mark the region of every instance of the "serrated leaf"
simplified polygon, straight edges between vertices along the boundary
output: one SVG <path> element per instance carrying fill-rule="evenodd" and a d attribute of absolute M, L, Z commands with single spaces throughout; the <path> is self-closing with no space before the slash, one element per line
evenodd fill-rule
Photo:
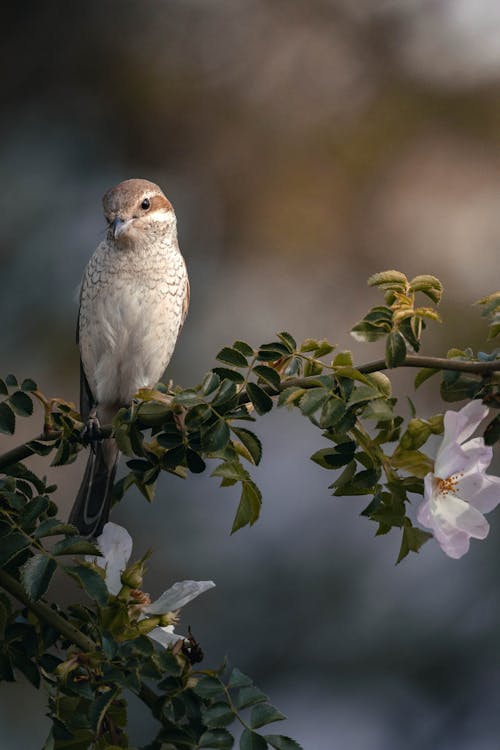
<path fill-rule="evenodd" d="M 253 367 L 253 371 L 258 377 L 277 391 L 279 391 L 280 385 L 280 376 L 278 372 L 274 369 L 268 366 L 264 365 L 257 365 Z"/>
<path fill-rule="evenodd" d="M 223 687 L 217 678 L 209 676 L 203 676 L 198 681 L 193 691 L 200 697 L 204 699 L 218 700 L 222 702 L 225 695 Z"/>
<path fill-rule="evenodd" d="M 353 363 L 352 352 L 347 350 L 345 351 L 338 352 L 332 362 L 332 366 L 336 367 L 339 366 L 352 366 Z"/>
<path fill-rule="evenodd" d="M 272 704 L 262 703 L 254 706 L 251 711 L 250 720 L 250 728 L 255 729 L 273 722 L 284 720 L 286 717 L 276 708 Z"/>
<path fill-rule="evenodd" d="M 12 435 L 15 431 L 15 416 L 13 411 L 5 401 L 0 404 L 0 432 L 6 434 Z"/>
<path fill-rule="evenodd" d="M 108 603 L 109 592 L 103 579 L 99 573 L 89 566 L 81 565 L 76 565 L 69 567 L 65 566 L 66 572 L 78 582 L 81 587 L 88 595 L 92 599 L 100 606 L 104 606 Z"/>
<path fill-rule="evenodd" d="M 310 416 L 321 407 L 328 397 L 329 393 L 328 389 L 321 387 L 315 387 L 307 390 L 300 401 L 300 411 L 306 416 Z"/>
<path fill-rule="evenodd" d="M 217 419 L 214 423 L 208 426 L 202 426 L 201 433 L 201 441 L 204 450 L 210 453 L 221 450 L 226 446 L 230 439 L 230 432 L 229 427 L 225 420 L 221 419 Z"/>
<path fill-rule="evenodd" d="M 99 556 L 102 554 L 95 544 L 86 539 L 78 538 L 66 538 L 57 542 L 52 551 L 53 556 L 66 555 L 86 555 Z"/>
<path fill-rule="evenodd" d="M 416 450 L 400 450 L 396 450 L 391 459 L 391 463 L 394 468 L 402 469 L 415 476 L 423 479 L 428 473 L 432 471 L 434 466 L 433 461 L 424 454 Z"/>
<path fill-rule="evenodd" d="M 409 553 L 411 551 L 418 553 L 421 547 L 433 536 L 431 533 L 427 532 L 408 524 L 403 527 L 403 532 L 401 545 L 397 560 L 397 564 L 403 560 Z"/>
<path fill-rule="evenodd" d="M 303 750 L 302 746 L 291 738 L 283 735 L 265 735 L 265 738 L 269 745 L 270 745 L 277 750 Z"/>
<path fill-rule="evenodd" d="M 198 742 L 197 747 L 200 748 L 211 748 L 214 750 L 230 750 L 234 744 L 234 738 L 226 729 L 214 729 L 203 733 Z"/>
<path fill-rule="evenodd" d="M 240 750 L 267 750 L 267 743 L 265 739 L 260 735 L 246 728 L 245 728 L 241 734 L 239 746 L 240 746 Z"/>
<path fill-rule="evenodd" d="M 223 347 L 220 351 L 216 356 L 216 359 L 225 363 L 238 367 L 243 368 L 248 366 L 247 357 L 237 349 L 229 347 Z"/>
<path fill-rule="evenodd" d="M 410 282 L 410 289 L 414 292 L 420 291 L 427 295 L 431 300 L 437 304 L 440 302 L 443 291 L 442 283 L 435 277 L 431 275 L 420 275 L 413 278 Z"/>
<path fill-rule="evenodd" d="M 241 688 L 237 696 L 234 701 L 235 706 L 240 710 L 247 707 L 255 705 L 255 704 L 267 701 L 268 697 L 258 688 L 254 685 L 250 685 Z"/>
<path fill-rule="evenodd" d="M 322 449 L 314 453 L 311 457 L 313 461 L 322 467 L 328 469 L 336 469 L 349 463 L 352 459 L 356 449 L 356 445 L 354 441 L 345 441 L 347 442 L 331 447 Z"/>
<path fill-rule="evenodd" d="M 234 720 L 235 716 L 232 710 L 226 702 L 218 702 L 203 710 L 202 713 L 202 719 L 206 726 L 210 728 L 221 728 L 227 726 Z"/>
<path fill-rule="evenodd" d="M 33 402 L 30 396 L 26 393 L 20 390 L 11 394 L 8 400 L 9 403 L 17 415 L 24 417 L 29 416 L 33 413 Z"/>
<path fill-rule="evenodd" d="M 254 383 L 247 383 L 247 393 L 255 409 L 260 416 L 272 410 L 273 402 L 271 398 L 261 387 Z"/>
<path fill-rule="evenodd" d="M 395 290 L 399 291 L 400 290 L 404 291 L 408 285 L 408 280 L 404 273 L 394 270 L 387 270 L 389 271 L 380 272 L 372 275 L 367 282 L 369 286 L 379 286 L 385 289 Z"/>
<path fill-rule="evenodd" d="M 255 465 L 259 465 L 262 455 L 262 445 L 260 439 L 252 432 L 244 428 L 236 427 L 232 426 L 231 429 L 248 451 Z"/>
<path fill-rule="evenodd" d="M 253 680 L 237 668 L 233 668 L 230 677 L 228 684 L 228 688 L 236 688 L 247 687 L 253 685 Z"/>
<path fill-rule="evenodd" d="M 213 368 L 213 373 L 217 375 L 220 380 L 229 380 L 232 382 L 240 384 L 244 382 L 245 378 L 241 373 L 236 370 L 230 368 L 218 367 Z"/>
<path fill-rule="evenodd" d="M 218 375 L 212 371 L 209 371 L 205 376 L 201 384 L 201 390 L 204 395 L 208 395 L 217 389 L 220 383 L 220 379 Z"/>
<path fill-rule="evenodd" d="M 46 554 L 36 554 L 28 559 L 21 568 L 21 579 L 24 588 L 29 597 L 33 601 L 37 601 L 46 591 L 57 566 L 55 561 Z"/>
<path fill-rule="evenodd" d="M 23 550 L 30 546 L 30 539 L 25 536 L 25 535 L 15 531 L 1 537 L 0 550 L 0 567 L 2 567 Z"/>
<path fill-rule="evenodd" d="M 386 363 L 389 368 L 397 367 L 402 364 L 405 360 L 407 352 L 405 340 L 399 332 L 396 331 L 389 334 L 386 341 Z"/>
<path fill-rule="evenodd" d="M 291 334 L 284 331 L 277 334 L 277 335 L 280 340 L 288 349 L 291 354 L 297 349 L 297 344 L 295 340 Z"/>
<path fill-rule="evenodd" d="M 242 353 L 246 357 L 253 356 L 254 352 L 253 348 L 247 343 L 240 340 L 238 340 L 233 343 L 233 348 Z"/>
<path fill-rule="evenodd" d="M 236 461 L 225 461 L 214 469 L 211 475 L 213 477 L 220 477 L 224 479 L 230 479 L 236 481 L 234 482 L 248 479 L 249 474 L 239 462 L 235 460 Z"/>
<path fill-rule="evenodd" d="M 231 534 L 235 533 L 239 529 L 246 525 L 252 525 L 258 520 L 262 503 L 262 498 L 261 493 L 257 486 L 252 481 L 243 481 L 242 490 L 238 507 L 233 523 Z"/>
<path fill-rule="evenodd" d="M 415 378 L 414 385 L 415 389 L 419 388 L 424 382 L 434 375 L 441 371 L 440 370 L 431 368 L 423 368 L 419 370 Z"/>

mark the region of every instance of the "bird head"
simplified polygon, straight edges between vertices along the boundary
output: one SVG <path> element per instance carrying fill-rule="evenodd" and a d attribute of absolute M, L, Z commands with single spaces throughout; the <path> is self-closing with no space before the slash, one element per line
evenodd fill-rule
<path fill-rule="evenodd" d="M 175 214 L 171 204 L 158 185 L 143 179 L 129 179 L 110 189 L 103 197 L 104 214 L 108 223 L 109 231 L 112 239 L 119 244 L 123 244 L 140 239 L 152 234 L 157 234 L 175 226 Z"/>

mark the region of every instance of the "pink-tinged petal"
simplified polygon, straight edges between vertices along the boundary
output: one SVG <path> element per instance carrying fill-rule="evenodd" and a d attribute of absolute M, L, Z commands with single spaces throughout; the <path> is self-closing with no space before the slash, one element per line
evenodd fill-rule
<path fill-rule="evenodd" d="M 199 595 L 216 585 L 211 581 L 184 581 L 176 583 L 163 593 L 155 602 L 144 608 L 144 612 L 151 614 L 163 614 L 180 609 Z"/>
<path fill-rule="evenodd" d="M 148 636 L 159 643 L 166 648 L 172 646 L 180 640 L 184 640 L 184 637 L 175 633 L 174 634 L 173 625 L 168 626 L 155 628 L 147 634 Z"/>
<path fill-rule="evenodd" d="M 487 536 L 489 529 L 489 525 L 482 513 L 472 506 L 467 501 L 448 493 L 436 499 L 435 506 L 432 510 L 433 515 L 443 533 L 452 533 L 456 531 L 463 531 L 474 538 L 483 539 Z"/>
<path fill-rule="evenodd" d="M 488 415 L 489 409 L 478 400 L 472 400 L 457 412 L 449 411 L 445 413 L 444 421 L 445 435 L 448 430 L 456 442 L 462 443 L 473 434 L 483 419 Z"/>
<path fill-rule="evenodd" d="M 417 519 L 419 523 L 425 527 L 430 528 L 434 528 L 434 520 L 430 511 L 430 501 L 423 501 L 420 505 L 417 511 Z"/>
<path fill-rule="evenodd" d="M 493 456 L 493 450 L 491 446 L 486 446 L 482 437 L 477 437 L 468 441 L 461 446 L 469 462 L 475 461 L 476 463 L 475 470 L 480 472 L 482 471 L 486 471 L 492 460 Z"/>
<path fill-rule="evenodd" d="M 478 438 L 467 442 L 466 448 L 455 443 L 450 443 L 446 450 L 438 452 L 435 463 L 435 474 L 441 478 L 446 479 L 454 475 L 465 474 L 477 469 L 479 467 L 488 466 L 491 460 L 492 453 L 490 447 L 484 445 L 482 438 Z"/>
<path fill-rule="evenodd" d="M 460 496 L 467 499 L 474 507 L 482 513 L 487 513 L 493 510 L 500 502 L 500 477 L 485 474 L 480 472 L 476 472 L 463 477 L 459 482 L 458 487 L 458 491 Z"/>
<path fill-rule="evenodd" d="M 470 536 L 464 532 L 458 532 L 448 536 L 443 536 L 442 540 L 435 536 L 441 548 L 446 555 L 454 559 L 458 559 L 468 552 L 470 545 Z"/>

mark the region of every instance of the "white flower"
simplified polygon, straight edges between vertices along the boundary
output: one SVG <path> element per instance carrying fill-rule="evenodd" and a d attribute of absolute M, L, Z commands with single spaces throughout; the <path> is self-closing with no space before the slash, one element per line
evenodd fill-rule
<path fill-rule="evenodd" d="M 102 557 L 86 557 L 87 560 L 105 569 L 105 583 L 111 594 L 117 595 L 122 587 L 121 576 L 126 567 L 132 551 L 132 540 L 126 529 L 109 521 L 104 527 L 101 535 L 97 538 L 96 543 L 101 553 Z M 180 609 L 199 595 L 216 585 L 211 581 L 194 581 L 188 580 L 173 584 L 170 588 L 163 592 L 158 599 L 142 608 L 144 615 L 160 615 L 170 613 Z M 173 625 L 155 628 L 147 635 L 166 647 L 173 644 L 179 640 L 184 640 L 183 636 L 174 633 Z"/>
<path fill-rule="evenodd" d="M 417 518 L 422 525 L 431 529 L 437 541 L 445 553 L 452 558 L 461 558 L 468 550 L 471 537 L 484 540 L 489 531 L 489 525 L 483 514 L 492 511 L 500 502 L 500 478 L 485 473 L 492 459 L 492 448 L 485 445 L 483 438 L 469 438 L 488 413 L 488 408 L 474 399 L 458 412 L 446 411 L 444 419 L 444 436 L 436 456 L 434 472 L 426 475 L 424 482 L 424 500 L 418 509 Z"/>

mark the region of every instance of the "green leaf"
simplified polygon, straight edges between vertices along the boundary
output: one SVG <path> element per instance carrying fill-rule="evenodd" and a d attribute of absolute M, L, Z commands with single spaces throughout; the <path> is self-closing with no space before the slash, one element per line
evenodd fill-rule
<path fill-rule="evenodd" d="M 12 435 L 15 431 L 15 417 L 14 413 L 7 403 L 5 401 L 0 404 L 0 432 L 6 434 Z"/>
<path fill-rule="evenodd" d="M 332 362 L 333 367 L 342 366 L 353 366 L 353 361 L 352 352 L 347 350 L 338 352 Z"/>
<path fill-rule="evenodd" d="M 46 554 L 36 554 L 28 559 L 21 569 L 21 580 L 24 588 L 29 597 L 33 601 L 37 601 L 46 591 L 57 566 L 55 561 Z"/>
<path fill-rule="evenodd" d="M 408 525 L 404 524 L 401 546 L 397 560 L 397 564 L 403 560 L 409 553 L 411 551 L 418 553 L 420 549 L 433 535 L 430 533 L 412 526 L 408 520 Z"/>
<path fill-rule="evenodd" d="M 220 379 L 218 375 L 212 371 L 209 371 L 205 376 L 202 382 L 201 386 L 201 390 L 204 395 L 208 395 L 217 389 L 220 383 Z"/>
<path fill-rule="evenodd" d="M 354 441 L 347 441 L 336 446 L 322 449 L 313 454 L 310 459 L 322 467 L 328 469 L 336 469 L 349 463 L 352 459 L 356 449 L 356 445 Z"/>
<path fill-rule="evenodd" d="M 207 427 L 202 426 L 201 433 L 201 441 L 204 450 L 210 453 L 218 451 L 224 448 L 230 440 L 230 432 L 229 427 L 225 420 L 221 419 L 217 419 L 215 422 Z"/>
<path fill-rule="evenodd" d="M 224 688 L 219 680 L 214 677 L 206 675 L 200 678 L 194 688 L 194 692 L 202 699 L 208 699 L 222 702 L 225 698 Z"/>
<path fill-rule="evenodd" d="M 197 747 L 200 748 L 211 748 L 214 750 L 230 750 L 234 744 L 234 738 L 226 729 L 215 729 L 203 733 L 198 742 Z"/>
<path fill-rule="evenodd" d="M 249 475 L 242 465 L 236 460 L 234 461 L 226 461 L 222 463 L 214 469 L 211 475 L 213 477 L 219 477 L 226 479 L 234 480 L 235 482 L 248 479 Z"/>
<path fill-rule="evenodd" d="M 231 534 L 235 533 L 239 529 L 246 525 L 252 525 L 258 520 L 262 503 L 262 498 L 261 493 L 257 486 L 251 481 L 244 481 L 242 487 L 242 491 L 237 511 L 233 523 Z"/>
<path fill-rule="evenodd" d="M 415 389 L 419 388 L 424 382 L 434 375 L 441 371 L 437 369 L 429 368 L 423 368 L 419 370 L 415 378 L 414 385 Z"/>
<path fill-rule="evenodd" d="M 417 450 L 403 450 L 397 449 L 394 453 L 391 459 L 391 463 L 394 468 L 402 469 L 415 476 L 423 479 L 429 472 L 433 470 L 433 461 L 424 454 Z"/>
<path fill-rule="evenodd" d="M 316 387 L 307 390 L 300 401 L 300 408 L 302 413 L 306 416 L 310 416 L 321 407 L 328 397 L 330 392 L 326 388 L 320 387 Z"/>
<path fill-rule="evenodd" d="M 290 353 L 292 353 L 297 350 L 297 344 L 295 340 L 291 334 L 284 331 L 277 334 L 277 335 L 280 340 L 288 349 Z"/>
<path fill-rule="evenodd" d="M 435 277 L 431 275 L 420 275 L 413 278 L 410 283 L 410 289 L 414 292 L 420 291 L 427 295 L 431 300 L 437 304 L 440 302 L 443 291 L 442 283 Z"/>
<path fill-rule="evenodd" d="M 78 582 L 81 587 L 88 595 L 92 599 L 100 606 L 105 606 L 108 602 L 109 593 L 105 583 L 99 572 L 88 566 L 82 564 L 69 567 L 65 566 L 65 571 Z"/>
<path fill-rule="evenodd" d="M 286 736 L 280 735 L 265 735 L 265 738 L 269 745 L 270 745 L 277 750 L 303 750 L 303 748 L 294 740 Z"/>
<path fill-rule="evenodd" d="M 220 728 L 229 725 L 235 718 L 233 711 L 226 702 L 218 702 L 203 710 L 202 713 L 202 719 L 206 726 L 212 728 Z"/>
<path fill-rule="evenodd" d="M 241 672 L 238 668 L 234 668 L 231 673 L 228 685 L 229 689 L 236 688 L 247 687 L 253 685 L 253 680 L 245 674 Z"/>
<path fill-rule="evenodd" d="M 234 702 L 235 706 L 240 710 L 247 707 L 252 706 L 257 703 L 265 702 L 269 699 L 261 690 L 254 685 L 250 685 L 241 688 Z"/>
<path fill-rule="evenodd" d="M 17 387 L 18 385 L 18 381 L 15 375 L 9 373 L 5 379 L 6 384 L 10 387 Z"/>
<path fill-rule="evenodd" d="M 373 275 L 368 279 L 368 286 L 379 286 L 386 290 L 405 291 L 408 283 L 408 280 L 404 273 L 394 270 L 387 270 L 389 271 L 380 272 Z"/>
<path fill-rule="evenodd" d="M 8 395 L 8 389 L 6 384 L 4 380 L 0 378 L 0 395 Z"/>
<path fill-rule="evenodd" d="M 254 706 L 251 711 L 250 720 L 250 727 L 255 729 L 273 722 L 284 720 L 286 717 L 276 708 L 270 704 L 265 703 L 261 703 Z"/>
<path fill-rule="evenodd" d="M 86 539 L 78 538 L 67 538 L 59 541 L 53 548 L 52 553 L 54 556 L 65 555 L 86 555 L 99 556 L 102 554 L 95 544 Z"/>
<path fill-rule="evenodd" d="M 391 332 L 387 338 L 386 343 L 386 363 L 389 368 L 397 367 L 405 361 L 407 350 L 405 341 L 402 335 L 398 332 Z"/>
<path fill-rule="evenodd" d="M 245 342 L 238 340 L 233 343 L 233 348 L 242 353 L 246 357 L 253 356 L 254 352 L 253 348 Z"/>
<path fill-rule="evenodd" d="M 254 383 L 247 383 L 247 393 L 255 409 L 260 416 L 272 410 L 273 402 L 271 398 L 261 387 Z"/>
<path fill-rule="evenodd" d="M 216 356 L 216 359 L 225 363 L 238 367 L 243 368 L 248 366 L 248 364 L 246 356 L 236 349 L 228 347 L 224 347 Z"/>
<path fill-rule="evenodd" d="M 267 746 L 266 740 L 260 735 L 246 728 L 245 727 L 240 738 L 240 750 L 266 750 Z"/>
<path fill-rule="evenodd" d="M 23 550 L 30 546 L 30 539 L 25 536 L 25 535 L 15 531 L 1 537 L 0 546 L 0 567 L 4 567 L 7 563 Z"/>
<path fill-rule="evenodd" d="M 262 445 L 260 439 L 252 432 L 246 429 L 232 426 L 231 429 L 248 451 L 255 465 L 259 465 L 262 455 Z"/>
<path fill-rule="evenodd" d="M 262 365 L 257 365 L 253 367 L 253 372 L 261 379 L 270 386 L 277 391 L 279 391 L 280 383 L 281 382 L 279 373 L 274 369 L 268 366 Z"/>
<path fill-rule="evenodd" d="M 243 383 L 245 379 L 241 373 L 236 370 L 230 368 L 218 367 L 213 368 L 213 373 L 217 375 L 220 380 L 229 380 L 235 383 Z"/>
<path fill-rule="evenodd" d="M 33 402 L 30 396 L 26 393 L 22 391 L 15 391 L 8 399 L 9 403 L 17 415 L 25 417 L 30 416 L 33 412 Z"/>
<path fill-rule="evenodd" d="M 190 472 L 195 473 L 201 473 L 206 470 L 206 465 L 204 461 L 200 455 L 195 451 L 187 447 L 186 452 L 186 460 L 187 466 Z"/>

